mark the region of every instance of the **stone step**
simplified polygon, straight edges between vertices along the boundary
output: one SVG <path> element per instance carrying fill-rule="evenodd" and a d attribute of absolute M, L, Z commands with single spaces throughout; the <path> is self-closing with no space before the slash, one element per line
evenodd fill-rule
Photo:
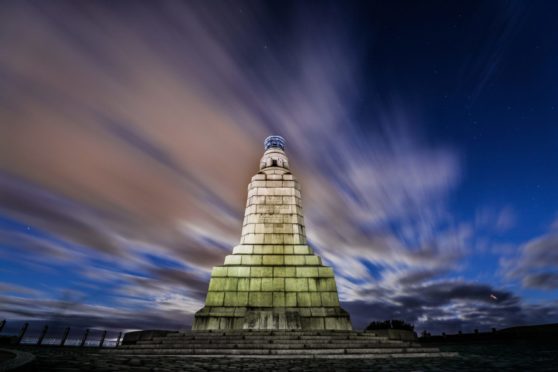
<path fill-rule="evenodd" d="M 349 331 L 345 330 L 317 331 L 288 331 L 290 330 L 282 331 L 277 330 L 269 331 L 247 330 L 233 330 L 231 331 L 195 331 L 170 333 L 164 337 L 168 337 L 199 336 L 226 336 L 247 335 L 270 336 L 291 336 L 289 335 L 298 336 L 302 335 L 305 336 L 322 336 L 345 335 L 355 335 L 359 336 L 370 335 L 377 335 L 373 332 Z"/>
<path fill-rule="evenodd" d="M 177 339 L 140 340 L 136 342 L 141 343 L 164 343 L 168 342 L 172 343 L 181 342 L 219 342 L 224 343 L 241 341 L 258 342 L 262 342 L 267 343 L 276 341 L 295 342 L 317 342 L 321 343 L 336 342 L 376 342 L 399 341 L 403 341 L 385 338 L 307 338 L 309 337 L 301 338 L 261 338 L 251 337 L 241 338 L 243 337 L 235 338 L 223 338 L 201 338 L 189 339 L 190 338 Z"/>
<path fill-rule="evenodd" d="M 146 350 L 155 349 L 226 349 L 310 349 L 315 349 L 319 348 L 324 349 L 334 349 L 341 348 L 348 349 L 371 348 L 394 348 L 392 347 L 407 348 L 411 347 L 416 348 L 421 346 L 417 344 L 412 345 L 398 344 L 373 344 L 363 343 L 345 344 L 324 344 L 320 345 L 312 344 L 263 344 L 259 345 L 255 344 L 233 344 L 219 345 L 195 344 L 187 345 L 181 344 L 159 345 L 148 345 L 122 346 L 121 349 L 142 349 Z"/>
<path fill-rule="evenodd" d="M 149 343 L 133 345 L 125 345 L 123 346 L 152 347 L 167 347 L 173 345 L 183 346 L 194 345 L 201 345 L 217 347 L 223 347 L 227 345 L 242 345 L 255 346 L 260 345 L 264 346 L 275 345 L 314 345 L 317 347 L 326 347 L 329 345 L 356 345 L 360 344 L 375 345 L 387 345 L 404 346 L 413 344 L 408 342 L 386 341 L 381 342 L 373 341 L 352 341 L 330 342 L 311 342 L 307 340 L 298 340 L 294 341 L 284 340 L 276 340 L 272 342 L 263 342 L 239 340 L 240 341 L 223 343 L 219 342 L 181 342 Z"/>
<path fill-rule="evenodd" d="M 309 339 L 314 340 L 369 340 L 386 340 L 389 338 L 382 336 L 350 336 L 352 335 L 344 336 L 310 336 L 306 335 L 292 336 L 270 336 L 248 335 L 242 335 L 232 336 L 195 336 L 173 337 L 155 337 L 151 340 L 141 340 L 144 341 L 152 341 L 154 342 L 168 340 L 213 340 L 217 339 L 224 340 L 252 339 L 261 340 L 271 339 L 276 340 L 282 339 L 287 340 L 305 340 Z"/>
<path fill-rule="evenodd" d="M 342 348 L 336 349 L 250 349 L 185 349 L 182 348 L 178 349 L 123 349 L 101 350 L 104 353 L 112 353 L 122 355 L 323 355 L 374 354 L 411 353 L 438 353 L 440 349 L 434 348 L 376 348 L 344 349 Z"/>
<path fill-rule="evenodd" d="M 271 355 L 249 354 L 212 354 L 211 358 L 247 359 L 334 359 L 378 359 L 433 358 L 443 358 L 458 357 L 460 353 L 454 352 L 434 352 L 432 353 L 410 353 L 360 354 L 320 354 L 316 355 L 306 354 L 297 354 Z M 142 360 L 151 358 L 159 360 L 165 360 L 160 358 L 194 359 L 206 359 L 209 355 L 203 355 L 163 354 L 157 355 L 135 354 L 127 355 L 123 354 L 119 357 L 133 357 L 142 359 Z"/>
<path fill-rule="evenodd" d="M 162 348 L 276 348 L 330 348 L 344 348 L 367 347 L 420 347 L 421 345 L 417 343 L 405 342 L 384 342 L 380 343 L 376 342 L 353 342 L 331 343 L 294 342 L 286 342 L 280 341 L 271 343 L 247 342 L 221 343 L 201 343 L 197 342 L 191 343 L 175 343 L 153 344 L 129 345 L 120 346 L 123 348 L 140 348 L 144 349 L 155 348 L 161 349 Z"/>

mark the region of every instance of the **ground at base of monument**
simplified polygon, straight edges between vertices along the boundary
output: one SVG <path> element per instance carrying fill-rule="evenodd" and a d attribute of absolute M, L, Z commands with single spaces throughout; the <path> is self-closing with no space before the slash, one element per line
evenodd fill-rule
<path fill-rule="evenodd" d="M 555 371 L 558 364 L 557 343 L 514 342 L 512 343 L 495 343 L 448 345 L 436 345 L 444 352 L 458 352 L 459 356 L 454 358 L 368 359 L 285 359 L 272 356 L 261 358 L 210 357 L 150 356 L 146 359 L 141 356 L 123 356 L 100 353 L 98 349 L 88 348 L 21 347 L 17 349 L 31 352 L 38 358 L 28 371 L 138 371 L 152 372 L 173 371 L 258 371 L 262 370 L 277 371 L 451 371 Z"/>

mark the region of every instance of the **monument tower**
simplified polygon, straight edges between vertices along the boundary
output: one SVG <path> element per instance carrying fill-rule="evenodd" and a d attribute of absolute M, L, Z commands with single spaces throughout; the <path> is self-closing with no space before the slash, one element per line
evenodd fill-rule
<path fill-rule="evenodd" d="M 271 136 L 265 139 L 265 151 L 260 163 L 260 171 L 253 176 L 248 188 L 248 195 L 240 243 L 225 259 L 224 265 L 213 268 L 204 307 L 195 314 L 192 330 L 233 329 L 253 329 L 258 330 L 283 329 L 317 330 L 352 330 L 348 313 L 340 307 L 336 285 L 332 268 L 323 265 L 320 259 L 307 244 L 299 184 L 289 170 L 289 164 L 285 151 L 285 140 L 279 136 Z"/>

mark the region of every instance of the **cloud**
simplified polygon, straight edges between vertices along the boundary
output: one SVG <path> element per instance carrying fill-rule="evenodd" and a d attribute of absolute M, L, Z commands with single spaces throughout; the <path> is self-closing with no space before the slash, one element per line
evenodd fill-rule
<path fill-rule="evenodd" d="M 558 288 L 558 235 L 554 230 L 550 232 L 527 242 L 520 247 L 519 254 L 501 259 L 501 268 L 506 278 L 513 280 L 519 279 L 524 288 L 528 288 L 546 290 L 553 290 Z"/>

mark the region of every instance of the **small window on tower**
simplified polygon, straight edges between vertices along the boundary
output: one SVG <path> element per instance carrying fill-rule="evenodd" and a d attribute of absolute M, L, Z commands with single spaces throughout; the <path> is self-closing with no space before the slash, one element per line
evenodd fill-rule
<path fill-rule="evenodd" d="M 277 166 L 277 161 L 278 160 L 274 159 L 272 161 L 272 166 Z"/>

